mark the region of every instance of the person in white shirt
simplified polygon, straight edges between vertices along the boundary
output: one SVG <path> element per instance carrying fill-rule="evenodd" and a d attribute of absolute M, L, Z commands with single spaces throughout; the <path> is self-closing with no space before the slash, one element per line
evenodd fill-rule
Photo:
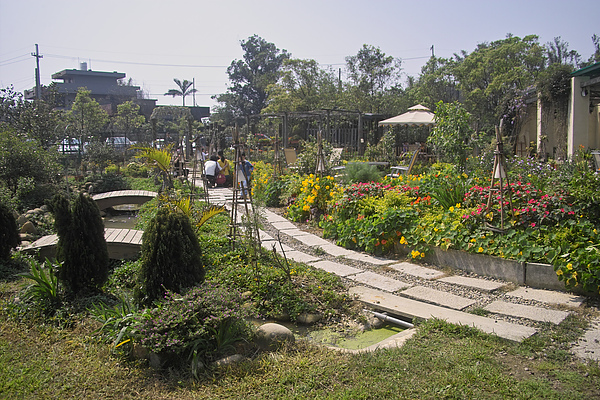
<path fill-rule="evenodd" d="M 204 167 L 204 173 L 206 178 L 208 182 L 208 187 L 212 188 L 212 187 L 216 185 L 216 177 L 220 170 L 218 163 L 218 158 L 216 155 L 212 155 L 209 160 L 205 162 Z"/>

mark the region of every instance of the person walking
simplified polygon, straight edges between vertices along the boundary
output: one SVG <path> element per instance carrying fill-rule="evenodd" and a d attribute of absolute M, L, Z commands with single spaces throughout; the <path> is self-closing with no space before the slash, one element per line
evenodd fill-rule
<path fill-rule="evenodd" d="M 251 175 L 254 167 L 246 158 L 245 153 L 241 153 L 240 158 L 238 162 L 238 167 L 236 180 L 242 189 L 242 195 L 245 200 L 248 196 L 248 190 L 250 189 L 251 179 Z"/>

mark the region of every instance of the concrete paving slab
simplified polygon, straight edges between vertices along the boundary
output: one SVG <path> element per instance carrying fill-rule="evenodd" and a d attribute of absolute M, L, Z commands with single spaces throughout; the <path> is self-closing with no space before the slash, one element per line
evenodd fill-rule
<path fill-rule="evenodd" d="M 407 262 L 403 262 L 398 264 L 389 265 L 389 267 L 399 272 L 407 274 L 413 276 L 429 280 L 438 279 L 446 275 L 441 271 L 430 268 L 425 267 L 415 264 Z"/>
<path fill-rule="evenodd" d="M 300 230 L 294 224 L 288 221 L 284 221 L 280 222 L 275 222 L 271 223 L 272 226 L 278 230 L 282 231 L 287 230 Z"/>
<path fill-rule="evenodd" d="M 394 292 L 401 289 L 406 288 L 411 286 L 411 284 L 397 280 L 381 275 L 375 273 L 370 271 L 365 271 L 352 276 L 348 276 L 348 278 L 357 282 L 365 284 L 376 288 L 382 290 L 389 292 Z"/>
<path fill-rule="evenodd" d="M 277 253 L 281 253 L 281 250 L 283 246 L 283 251 L 287 253 L 291 251 L 296 251 L 292 248 L 282 243 L 281 246 L 278 241 L 272 240 L 263 240 L 261 244 L 263 248 L 267 249 L 268 250 L 272 250 L 273 246 L 274 245 L 275 245 Z"/>
<path fill-rule="evenodd" d="M 474 288 L 487 292 L 491 292 L 500 288 L 506 284 L 487 280 L 483 279 L 459 276 L 451 276 L 449 277 L 442 278 L 438 281 Z"/>
<path fill-rule="evenodd" d="M 324 245 L 331 244 L 331 243 L 324 239 L 318 236 L 310 234 L 305 234 L 307 235 L 302 235 L 294 236 L 294 238 L 307 245 L 308 246 L 320 246 Z"/>
<path fill-rule="evenodd" d="M 286 257 L 295 261 L 303 263 L 309 263 L 313 262 L 318 261 L 321 259 L 317 257 L 298 251 L 294 250 L 292 251 L 286 252 Z"/>
<path fill-rule="evenodd" d="M 572 349 L 575 355 L 583 359 L 591 359 L 596 361 L 600 361 L 600 318 L 592 319 L 590 326 L 586 331 L 584 335 Z"/>
<path fill-rule="evenodd" d="M 342 264 L 326 260 L 323 260 L 315 262 L 311 262 L 311 265 L 315 267 L 334 274 L 344 277 L 362 272 L 362 270 Z"/>
<path fill-rule="evenodd" d="M 265 210 L 265 217 L 267 221 L 267 222 L 271 223 L 284 222 L 290 222 L 284 217 L 279 215 L 268 210 Z"/>
<path fill-rule="evenodd" d="M 377 257 L 362 253 L 354 252 L 345 256 L 346 258 L 364 262 L 375 265 L 386 265 L 394 263 L 396 261 Z"/>
<path fill-rule="evenodd" d="M 500 301 L 494 301 L 494 302 L 484 307 L 488 311 L 504 315 L 512 316 L 529 319 L 542 322 L 550 322 L 556 324 L 558 324 L 564 320 L 569 314 L 568 312 L 555 310 L 551 310 L 539 307 L 517 304 Z"/>
<path fill-rule="evenodd" d="M 343 247 L 330 243 L 326 244 L 317 246 L 327 253 L 335 257 L 344 256 L 354 253 L 352 250 L 349 250 Z"/>
<path fill-rule="evenodd" d="M 518 289 L 506 293 L 507 295 L 530 300 L 534 300 L 550 304 L 559 304 L 574 307 L 578 307 L 585 301 L 585 297 L 570 294 L 562 292 L 540 289 L 536 289 L 524 287 L 519 287 Z"/>
<path fill-rule="evenodd" d="M 382 291 L 361 286 L 350 288 L 350 294 L 355 296 L 361 301 L 368 305 L 395 315 L 411 318 L 415 317 L 424 319 L 437 318 L 442 319 L 450 323 L 466 325 L 475 327 L 487 333 L 494 334 L 500 337 L 519 342 L 535 334 L 536 330 L 533 328 L 503 321 L 496 319 L 477 315 L 401 297 L 393 294 Z"/>
<path fill-rule="evenodd" d="M 268 241 L 273 240 L 275 239 L 266 232 L 262 230 L 259 230 L 259 237 L 261 241 Z"/>
<path fill-rule="evenodd" d="M 295 237 L 300 236 L 304 236 L 308 235 L 308 233 L 297 228 L 293 229 L 279 230 L 282 232 L 280 233 L 285 233 L 285 234 L 295 238 Z"/>
<path fill-rule="evenodd" d="M 458 310 L 462 310 L 476 303 L 476 301 L 474 300 L 429 288 L 420 286 L 415 286 L 398 293 L 402 296 L 407 296 L 416 299 L 436 304 Z"/>

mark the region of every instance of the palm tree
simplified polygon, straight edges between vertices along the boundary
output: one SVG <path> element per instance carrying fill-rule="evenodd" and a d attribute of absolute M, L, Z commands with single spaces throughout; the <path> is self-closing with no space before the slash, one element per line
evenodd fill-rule
<path fill-rule="evenodd" d="M 176 78 L 173 79 L 179 88 L 180 89 L 171 89 L 164 95 L 172 95 L 173 97 L 178 96 L 182 96 L 183 100 L 183 106 L 185 106 L 185 96 L 197 92 L 196 88 L 192 88 L 193 82 L 186 80 L 181 81 Z"/>

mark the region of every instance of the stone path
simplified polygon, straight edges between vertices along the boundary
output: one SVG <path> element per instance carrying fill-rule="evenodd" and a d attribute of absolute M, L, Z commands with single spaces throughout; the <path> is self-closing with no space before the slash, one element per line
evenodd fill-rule
<path fill-rule="evenodd" d="M 400 262 L 346 249 L 301 229 L 283 217 L 267 209 L 260 209 L 264 217 L 265 231 L 261 231 L 262 246 L 271 250 L 276 243 L 276 251 L 281 252 L 281 247 L 274 236 L 278 234 L 286 241 L 282 248 L 287 258 L 305 263 L 342 277 L 350 286 L 350 293 L 367 306 L 405 318 L 439 318 L 454 323 L 468 325 L 510 340 L 520 341 L 536 333 L 538 322 L 558 324 L 585 301 L 584 297 L 556 291 L 517 287 L 507 282 L 471 276 L 449 275 L 439 269 L 407 262 Z M 600 360 L 600 319 L 596 319 L 574 350 L 579 357 Z M 231 208 L 232 190 L 219 188 L 210 190 L 210 202 Z M 484 310 L 486 317 L 470 312 L 476 309 Z"/>

